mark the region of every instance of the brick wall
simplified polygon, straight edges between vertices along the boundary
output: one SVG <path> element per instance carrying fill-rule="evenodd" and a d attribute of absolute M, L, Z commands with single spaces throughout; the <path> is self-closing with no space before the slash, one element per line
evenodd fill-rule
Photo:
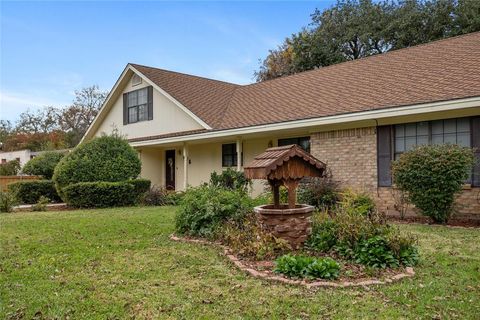
<path fill-rule="evenodd" d="M 320 160 L 326 163 L 328 167 L 332 171 L 334 179 L 342 183 L 343 186 L 365 191 L 374 192 L 377 186 L 377 169 L 376 146 L 376 132 L 375 127 L 367 127 L 369 128 L 352 129 L 324 132 L 312 134 L 311 139 L 311 153 Z"/>
<path fill-rule="evenodd" d="M 395 191 L 388 187 L 383 187 L 377 188 L 377 149 L 376 132 L 375 127 L 368 127 L 366 128 L 341 130 L 317 133 L 311 134 L 311 153 L 320 160 L 326 163 L 332 172 L 334 179 L 340 182 L 343 187 L 349 187 L 356 190 L 370 193 L 375 199 L 380 210 L 392 216 L 399 215 L 399 213 L 396 209 Z M 463 219 L 471 219 L 480 220 L 480 188 L 465 188 L 457 199 L 456 213 L 454 214 L 454 218 Z M 416 210 L 411 205 L 407 216 L 416 216 Z"/>

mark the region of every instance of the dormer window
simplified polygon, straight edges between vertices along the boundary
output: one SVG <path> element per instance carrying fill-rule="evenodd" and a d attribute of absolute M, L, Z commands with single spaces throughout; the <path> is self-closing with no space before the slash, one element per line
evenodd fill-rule
<path fill-rule="evenodd" d="M 124 124 L 134 123 L 153 119 L 153 109 L 152 86 L 144 88 L 129 92 L 124 94 L 123 98 L 124 110 Z"/>

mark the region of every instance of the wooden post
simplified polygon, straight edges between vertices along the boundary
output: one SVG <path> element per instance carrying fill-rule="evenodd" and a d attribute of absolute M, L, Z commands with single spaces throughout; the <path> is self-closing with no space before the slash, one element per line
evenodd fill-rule
<path fill-rule="evenodd" d="M 273 204 L 276 209 L 280 208 L 280 194 L 279 190 L 280 184 L 277 182 L 279 181 L 269 180 L 269 182 L 272 188 L 273 200 Z"/>
<path fill-rule="evenodd" d="M 294 209 L 296 206 L 296 190 L 298 186 L 300 180 L 296 179 L 289 179 L 285 181 L 284 180 L 284 185 L 287 187 L 288 191 L 288 205 L 289 209 Z"/>

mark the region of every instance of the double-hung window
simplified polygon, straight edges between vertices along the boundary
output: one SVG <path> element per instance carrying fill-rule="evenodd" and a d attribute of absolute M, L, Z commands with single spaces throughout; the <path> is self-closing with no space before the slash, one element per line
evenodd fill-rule
<path fill-rule="evenodd" d="M 222 167 L 230 167 L 237 166 L 237 153 L 236 146 L 235 142 L 230 144 L 223 144 L 222 147 Z"/>
<path fill-rule="evenodd" d="M 127 101 L 128 119 L 128 123 L 133 123 L 148 120 L 148 92 L 146 87 L 142 89 L 137 90 L 127 93 Z"/>

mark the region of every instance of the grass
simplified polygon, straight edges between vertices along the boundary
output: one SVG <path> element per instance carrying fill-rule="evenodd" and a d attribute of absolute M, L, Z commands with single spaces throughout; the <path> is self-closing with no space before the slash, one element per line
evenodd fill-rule
<path fill-rule="evenodd" d="M 467 229 L 417 225 L 399 226 L 418 235 L 422 260 L 421 265 L 416 268 L 417 276 L 391 285 L 362 288 L 308 290 L 304 288 L 266 282 L 249 277 L 233 267 L 215 248 L 193 244 L 172 242 L 168 237 L 173 231 L 174 207 L 151 207 L 57 212 L 0 214 L 0 319 L 60 318 L 81 319 L 157 318 L 212 319 L 255 319 L 262 318 L 285 319 L 331 318 L 335 319 L 352 318 L 382 319 L 393 318 L 443 318 L 477 319 L 480 308 L 480 229 Z"/>

